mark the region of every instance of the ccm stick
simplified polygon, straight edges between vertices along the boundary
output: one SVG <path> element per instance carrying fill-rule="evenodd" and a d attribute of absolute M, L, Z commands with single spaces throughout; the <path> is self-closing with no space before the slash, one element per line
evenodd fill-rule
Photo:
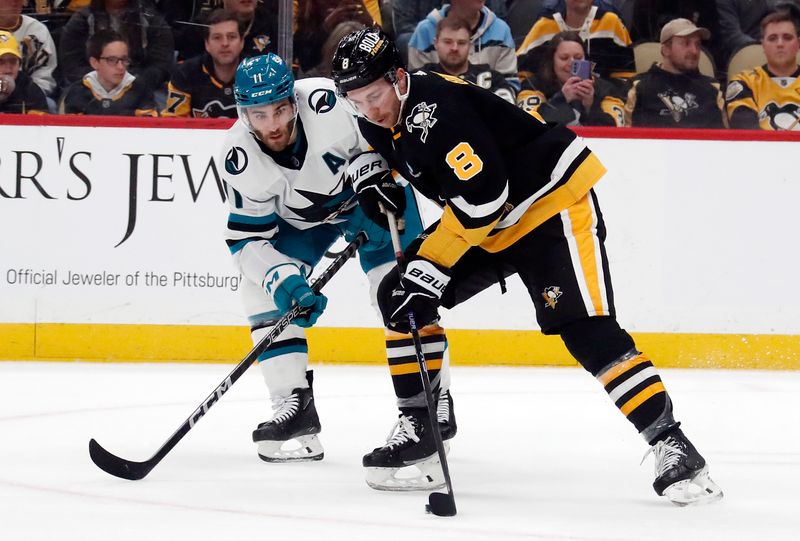
<path fill-rule="evenodd" d="M 295 319 L 306 310 L 296 305 L 276 322 L 274 327 L 245 357 L 150 458 L 142 462 L 130 461 L 117 456 L 104 449 L 94 438 L 89 441 L 89 453 L 92 460 L 99 468 L 114 476 L 130 480 L 138 480 L 143 478 L 157 465 L 249 368 L 258 357 L 283 331 Z M 365 232 L 360 232 L 327 268 L 312 285 L 313 292 L 318 293 L 322 288 L 367 239 Z"/>
<path fill-rule="evenodd" d="M 407 315 L 412 336 L 416 357 L 418 362 L 425 395 L 428 412 L 435 444 L 446 485 L 447 493 L 433 492 L 429 495 L 428 503 L 425 507 L 426 512 L 439 516 L 455 516 L 457 512 L 445 448 L 438 427 L 438 422 L 435 402 L 424 356 L 423 348 L 413 312 L 409 311 Z M 403 272 L 405 265 L 405 260 L 401 246 L 395 214 L 380 206 L 387 217 L 395 256 L 399 269 Z"/>

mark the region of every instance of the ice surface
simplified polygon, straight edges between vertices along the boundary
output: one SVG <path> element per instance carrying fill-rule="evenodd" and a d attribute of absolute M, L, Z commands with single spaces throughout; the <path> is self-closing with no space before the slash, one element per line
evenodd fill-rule
<path fill-rule="evenodd" d="M 144 480 L 132 482 L 111 477 L 94 466 L 88 456 L 88 440 L 93 437 L 113 453 L 135 461 L 147 459 L 231 370 L 225 365 L 152 364 L 25 363 L 0 361 L 0 534 L 1 540 L 284 540 L 445 540 L 506 539 L 617 541 L 664 540 L 675 541 L 800 540 L 800 372 L 662 370 L 684 430 L 710 462 L 712 476 L 726 492 L 722 503 L 679 509 L 652 492 L 652 457 L 638 465 L 647 447 L 610 402 L 598 383 L 578 368 L 542 368 L 454 367 L 452 389 L 460 428 L 449 457 L 459 516 L 443 519 L 423 513 L 428 493 L 381 493 L 365 486 L 360 456 L 382 442 L 396 415 L 388 370 L 379 366 L 315 365 L 315 393 L 323 427 L 324 461 L 312 463 L 274 465 L 258 460 L 250 431 L 269 414 L 266 390 L 258 370 L 252 368 Z"/>

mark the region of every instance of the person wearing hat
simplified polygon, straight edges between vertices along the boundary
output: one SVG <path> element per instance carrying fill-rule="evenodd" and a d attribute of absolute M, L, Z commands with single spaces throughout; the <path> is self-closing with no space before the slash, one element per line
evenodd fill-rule
<path fill-rule="evenodd" d="M 14 35 L 7 31 L 0 31 L 0 113 L 17 113 L 46 114 L 48 109 L 46 98 L 43 92 L 28 75 L 21 71 L 22 55 L 19 44 Z"/>
<path fill-rule="evenodd" d="M 660 33 L 661 52 L 662 60 L 647 71 L 635 77 L 629 91 L 625 108 L 626 125 L 640 127 L 709 128 L 723 128 L 728 126 L 724 111 L 724 101 L 719 81 L 701 74 L 698 70 L 702 40 L 710 39 L 710 31 L 696 25 L 687 19 L 679 18 L 666 23 Z"/>

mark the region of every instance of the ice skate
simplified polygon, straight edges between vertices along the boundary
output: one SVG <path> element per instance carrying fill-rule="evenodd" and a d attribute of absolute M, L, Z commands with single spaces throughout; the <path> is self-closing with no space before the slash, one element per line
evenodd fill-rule
<path fill-rule="evenodd" d="M 445 441 L 452 439 L 457 433 L 457 426 L 454 413 L 453 400 L 448 390 L 441 394 L 438 400 L 437 409 L 437 419 L 442 440 Z"/>
<path fill-rule="evenodd" d="M 400 417 L 390 433 L 385 445 L 374 450 L 363 457 L 363 466 L 367 469 L 366 480 L 368 485 L 374 489 L 392 491 L 431 490 L 442 487 L 445 483 L 430 426 L 427 410 L 423 408 L 406 410 Z"/>
<path fill-rule="evenodd" d="M 655 468 L 656 478 L 652 486 L 659 496 L 666 496 L 672 503 L 681 506 L 710 503 L 723 498 L 723 493 L 719 486 L 714 483 L 709 476 L 708 467 L 704 459 L 697 451 L 679 428 L 670 431 L 668 436 L 657 442 L 648 450 L 643 459 L 651 453 L 655 456 Z"/>
<path fill-rule="evenodd" d="M 324 453 L 317 435 L 321 430 L 320 422 L 316 411 L 312 389 L 295 388 L 291 395 L 276 402 L 276 408 L 272 419 L 260 424 L 253 433 L 253 441 L 258 444 L 258 457 L 267 462 L 289 462 L 322 460 Z"/>

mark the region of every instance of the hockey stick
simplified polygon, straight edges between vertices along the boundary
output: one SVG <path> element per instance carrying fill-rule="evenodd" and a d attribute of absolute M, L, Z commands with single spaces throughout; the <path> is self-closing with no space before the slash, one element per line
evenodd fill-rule
<path fill-rule="evenodd" d="M 433 492 L 429 495 L 429 502 L 425 508 L 426 512 L 439 516 L 455 516 L 457 512 L 445 449 L 438 427 L 437 412 L 426 362 L 424 356 L 423 348 L 413 312 L 409 310 L 407 315 L 411 332 L 416 356 L 419 367 L 430 421 L 435 444 L 446 485 L 447 493 Z M 405 259 L 400 241 L 397 223 L 394 213 L 380 206 L 387 217 L 393 246 L 398 267 L 402 271 L 405 266 Z"/>
<path fill-rule="evenodd" d="M 289 324 L 306 310 L 296 305 L 275 323 L 275 327 L 253 347 L 247 355 L 200 405 L 150 458 L 143 462 L 130 461 L 119 457 L 106 450 L 94 438 L 89 441 L 89 453 L 92 460 L 99 468 L 114 476 L 130 480 L 138 480 L 144 478 L 175 446 L 246 371 L 258 357 L 282 332 Z M 360 232 L 354 239 L 312 284 L 312 288 L 317 294 L 323 287 L 367 239 L 365 232 Z"/>

